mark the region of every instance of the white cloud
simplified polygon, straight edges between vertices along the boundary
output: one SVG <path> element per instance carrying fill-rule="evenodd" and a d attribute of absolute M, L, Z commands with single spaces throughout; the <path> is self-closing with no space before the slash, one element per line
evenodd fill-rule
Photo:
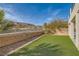
<path fill-rule="evenodd" d="M 61 11 L 61 9 L 56 9 L 58 10 L 53 11 L 52 16 L 57 16 Z"/>
<path fill-rule="evenodd" d="M 50 14 L 52 15 L 47 18 L 47 22 L 51 21 L 56 18 L 57 18 L 59 14 L 61 11 L 61 9 L 58 9 L 54 11 Z"/>

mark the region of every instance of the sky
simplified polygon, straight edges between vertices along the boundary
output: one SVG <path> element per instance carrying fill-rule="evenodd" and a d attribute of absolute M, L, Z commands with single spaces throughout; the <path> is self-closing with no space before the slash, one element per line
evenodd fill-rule
<path fill-rule="evenodd" d="M 53 21 L 51 20 L 59 19 L 68 20 L 70 11 L 70 7 L 71 9 L 73 4 L 69 3 L 5 3 L 7 4 L 3 3 L 1 4 L 0 2 L 0 9 L 3 9 L 5 12 L 5 19 L 9 19 L 10 20 L 20 22 L 29 23 L 37 25 L 43 25 L 45 23 Z"/>

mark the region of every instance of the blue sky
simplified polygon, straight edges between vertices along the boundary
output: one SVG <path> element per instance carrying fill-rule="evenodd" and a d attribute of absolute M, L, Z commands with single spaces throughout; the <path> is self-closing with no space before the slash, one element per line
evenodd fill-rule
<path fill-rule="evenodd" d="M 19 22 L 30 23 L 38 25 L 43 25 L 45 22 L 49 22 L 55 19 L 60 18 L 61 19 L 68 20 L 69 15 L 70 11 L 70 8 L 72 8 L 72 4 L 70 3 L 71 4 L 67 3 L 63 3 L 65 4 L 59 3 L 34 3 L 36 4 L 32 3 L 28 3 L 30 4 L 24 3 L 18 3 L 10 4 L 12 3 L 8 4 L 0 4 L 0 9 L 3 9 L 5 12 L 5 18 L 7 18 L 11 20 Z"/>

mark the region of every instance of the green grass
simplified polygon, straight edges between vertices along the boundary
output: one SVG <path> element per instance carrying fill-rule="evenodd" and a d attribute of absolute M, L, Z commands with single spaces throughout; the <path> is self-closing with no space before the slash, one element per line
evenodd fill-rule
<path fill-rule="evenodd" d="M 74 45 L 69 37 L 70 36 L 59 36 L 48 34 L 45 35 L 41 37 L 41 38 L 36 41 L 32 43 L 27 46 L 26 46 L 23 48 L 11 54 L 12 56 L 25 55 L 35 55 L 33 56 L 42 55 L 46 55 L 51 56 L 55 55 L 59 56 L 57 55 L 68 56 L 79 56 L 79 53 Z"/>

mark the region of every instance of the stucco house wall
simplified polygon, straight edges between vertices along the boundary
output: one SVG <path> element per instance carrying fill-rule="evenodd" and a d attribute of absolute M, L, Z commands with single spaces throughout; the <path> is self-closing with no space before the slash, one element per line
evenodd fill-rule
<path fill-rule="evenodd" d="M 72 10 L 72 12 L 70 12 L 70 16 L 68 24 L 69 28 L 68 30 L 69 32 L 70 37 L 77 48 L 79 51 L 79 4 L 77 3 L 78 4 L 74 4 L 74 6 Z"/>

